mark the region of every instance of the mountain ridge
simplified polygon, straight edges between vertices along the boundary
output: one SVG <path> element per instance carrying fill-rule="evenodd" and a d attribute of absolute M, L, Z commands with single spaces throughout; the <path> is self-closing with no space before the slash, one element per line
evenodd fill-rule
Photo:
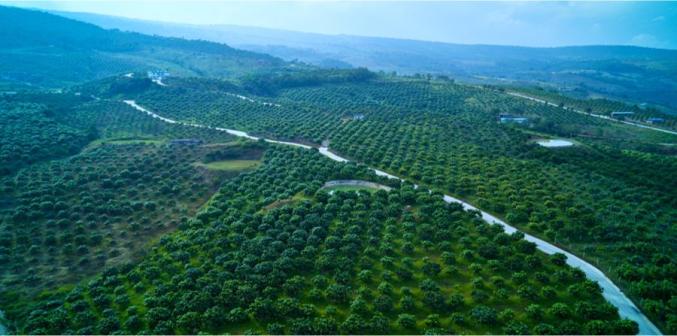
<path fill-rule="evenodd" d="M 114 17 L 97 14 L 58 12 L 58 14 L 112 28 L 127 29 L 151 34 L 204 39 L 223 42 L 238 48 L 270 54 L 289 61 L 295 60 L 326 67 L 366 67 L 370 69 L 409 75 L 420 73 L 450 76 L 469 83 L 527 86 L 540 86 L 558 91 L 576 98 L 589 98 L 602 97 L 619 100 L 634 104 L 650 103 L 674 111 L 677 91 L 677 50 L 615 45 L 570 46 L 558 47 L 530 47 L 476 44 L 471 45 L 417 40 L 345 35 L 326 35 L 322 34 L 230 25 L 201 25 L 180 24 Z"/>
<path fill-rule="evenodd" d="M 182 75 L 194 75 L 210 74 L 220 77 L 236 77 L 263 69 L 282 68 L 288 66 L 283 60 L 269 55 L 236 49 L 225 44 L 201 40 L 188 40 L 172 37 L 150 36 L 135 32 L 124 32 L 119 30 L 105 29 L 92 24 L 55 15 L 47 12 L 22 9 L 14 7 L 0 6 L 0 74 L 0 82 L 50 88 L 58 88 L 122 73 L 156 70 L 163 70 Z M 49 34 L 45 34 L 39 27 L 49 27 Z"/>

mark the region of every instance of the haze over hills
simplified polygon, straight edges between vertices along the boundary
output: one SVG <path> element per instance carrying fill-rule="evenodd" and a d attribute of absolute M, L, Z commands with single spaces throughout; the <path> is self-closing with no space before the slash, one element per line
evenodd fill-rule
<path fill-rule="evenodd" d="M 59 14 L 105 27 L 151 34 L 217 41 L 248 50 L 266 53 L 288 60 L 297 60 L 326 67 L 337 67 L 362 66 L 373 70 L 394 71 L 403 74 L 427 73 L 447 75 L 466 82 L 511 85 L 537 85 L 556 90 L 577 98 L 604 97 L 636 104 L 646 103 L 660 105 L 674 112 L 677 108 L 677 51 L 627 46 L 584 46 L 541 48 L 481 45 L 468 45 L 373 37 L 315 34 L 262 28 L 222 25 L 204 26 L 146 21 L 94 14 L 59 12 Z"/>

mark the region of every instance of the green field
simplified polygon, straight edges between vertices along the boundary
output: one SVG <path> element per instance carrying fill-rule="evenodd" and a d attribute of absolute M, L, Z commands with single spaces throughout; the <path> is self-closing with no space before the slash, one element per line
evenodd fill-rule
<path fill-rule="evenodd" d="M 238 171 L 250 169 L 254 168 L 260 165 L 260 160 L 225 160 L 221 161 L 217 161 L 206 163 L 196 163 L 195 165 L 199 167 L 203 167 L 210 170 L 227 171 Z"/>
<path fill-rule="evenodd" d="M 110 140 L 104 140 L 103 143 L 106 143 L 116 145 L 122 145 L 141 144 L 160 144 L 164 142 L 160 140 L 142 139 L 112 139 Z"/>
<path fill-rule="evenodd" d="M 165 141 L 158 139 L 152 139 L 130 138 L 108 138 L 104 139 L 101 139 L 93 141 L 85 148 L 90 150 L 99 146 L 106 145 L 157 145 L 165 143 Z"/>

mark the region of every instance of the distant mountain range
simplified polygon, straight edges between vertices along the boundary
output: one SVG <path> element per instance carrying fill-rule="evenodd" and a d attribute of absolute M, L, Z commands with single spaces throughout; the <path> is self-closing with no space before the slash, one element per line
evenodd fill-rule
<path fill-rule="evenodd" d="M 543 48 L 485 45 L 468 45 L 385 38 L 338 35 L 328 35 L 229 25 L 194 25 L 156 22 L 84 13 L 57 12 L 58 14 L 104 27 L 157 35 L 206 40 L 225 43 L 234 47 L 269 54 L 287 60 L 297 60 L 316 65 L 336 68 L 362 66 L 373 70 L 394 71 L 403 74 L 427 73 L 450 76 L 466 82 L 514 85 L 536 85 L 552 88 L 577 98 L 604 97 L 623 100 L 632 103 L 649 103 L 663 106 L 671 110 L 677 110 L 677 51 L 626 46 L 586 46 Z"/>

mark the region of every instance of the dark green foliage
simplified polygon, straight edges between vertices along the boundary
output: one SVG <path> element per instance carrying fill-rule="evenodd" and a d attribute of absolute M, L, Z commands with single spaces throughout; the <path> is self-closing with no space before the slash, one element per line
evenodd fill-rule
<path fill-rule="evenodd" d="M 290 88 L 316 86 L 323 84 L 336 83 L 358 83 L 367 81 L 376 77 L 375 73 L 371 72 L 365 68 L 359 68 L 355 69 L 321 69 L 301 72 L 295 71 L 282 73 L 249 75 L 241 79 L 244 88 L 254 94 L 270 95 L 276 93 L 280 90 Z"/>
<path fill-rule="evenodd" d="M 27 165 L 49 159 L 53 159 L 75 154 L 85 145 L 96 136 L 83 130 L 76 129 L 58 122 L 53 117 L 53 112 L 46 106 L 41 104 L 18 102 L 10 100 L 5 100 L 0 97 L 0 177 L 10 174 Z"/>
<path fill-rule="evenodd" d="M 214 174 L 193 165 L 213 149 L 157 145 L 131 144 L 111 144 L 97 147 L 71 158 L 39 165 L 22 170 L 10 180 L 3 180 L 4 196 L 13 207 L 2 210 L 0 229 L 3 233 L 2 248 L 11 253 L 3 253 L 3 270 L 0 274 L 3 285 L 19 291 L 28 282 L 13 280 L 18 278 L 31 279 L 32 291 L 79 279 L 85 274 L 90 274 L 134 255 L 143 247 L 146 238 L 155 237 L 186 222 L 186 216 L 191 216 L 191 211 L 207 200 L 224 176 Z M 118 296 L 116 303 L 125 307 L 130 301 L 126 296 Z"/>
<path fill-rule="evenodd" d="M 675 142 L 674 136 L 632 128 L 508 96 L 496 91 L 433 81 L 391 80 L 377 78 L 365 83 L 317 86 L 282 90 L 277 97 L 241 99 L 229 91 L 199 91 L 191 89 L 192 83 L 177 84 L 190 99 L 178 96 L 178 88 L 147 93 L 138 98 L 141 102 L 166 116 L 186 121 L 197 120 L 209 125 L 236 128 L 284 139 L 301 139 L 315 143 L 330 140 L 333 151 L 435 188 L 470 200 L 483 209 L 501 215 L 512 224 L 565 246 L 608 270 L 613 278 L 622 279 L 619 283 L 655 319 L 668 321 L 663 312 L 671 307 L 666 301 L 675 293 L 673 285 L 658 286 L 670 277 L 675 266 L 672 221 L 675 217 L 677 184 L 668 172 L 677 170 L 677 162 L 673 157 L 636 150 L 646 147 L 660 148 L 659 142 Z M 540 120 L 550 121 L 558 127 L 557 133 L 575 137 L 578 145 L 567 148 L 553 149 L 540 147 L 533 143 L 532 129 L 499 124 L 496 120 L 498 113 L 512 113 L 529 116 L 535 130 L 541 130 Z M 496 246 L 484 244 L 477 251 L 461 251 L 455 258 L 470 260 L 477 255 L 490 259 L 496 252 Z M 533 296 L 537 292 L 532 286 L 520 290 L 521 296 Z M 534 246 L 525 243 L 520 246 L 522 252 L 531 253 Z M 515 265 L 536 262 L 532 259 L 510 261 Z M 476 290 L 476 298 L 485 297 L 484 290 Z M 656 267 L 653 260 L 661 260 L 666 267 Z M 205 101 L 201 106 L 190 101 Z M 562 264 L 562 260 L 554 259 L 553 263 Z M 662 288 L 660 293 L 650 288 Z M 427 231 L 420 234 L 435 236 Z"/>
<path fill-rule="evenodd" d="M 114 79 L 109 88 L 108 92 L 113 95 L 123 94 L 127 95 L 140 93 L 150 88 L 154 83 L 148 78 L 131 78 L 123 77 Z"/>
<path fill-rule="evenodd" d="M 40 291 L 75 282 L 104 268 L 122 264 L 140 257 L 148 240 L 161 235 L 177 227 L 185 226 L 193 211 L 211 196 L 223 179 L 233 174 L 208 171 L 194 165 L 223 148 L 220 144 L 207 147 L 187 146 L 167 146 L 164 141 L 176 138 L 196 138 L 211 143 L 223 143 L 234 139 L 229 135 L 212 130 L 167 124 L 140 114 L 124 104 L 88 99 L 72 93 L 60 94 L 36 93 L 1 96 L 0 103 L 14 109 L 3 109 L 3 120 L 9 123 L 3 127 L 3 149 L 13 149 L 5 163 L 12 168 L 5 171 L 13 175 L 0 178 L 0 274 L 3 302 L 21 305 Z M 228 143 L 229 148 L 251 159 L 260 158 L 263 149 L 256 144 L 247 144 L 245 150 L 236 150 L 237 143 Z M 123 307 L 132 303 L 128 294 L 120 293 L 113 302 Z M 88 143 L 100 136 L 105 138 L 91 143 L 84 151 L 65 159 L 39 162 L 77 153 Z M 23 162 L 15 155 L 23 153 L 25 147 L 31 151 L 30 159 Z M 92 300 L 97 304 L 107 304 L 112 299 L 98 295 Z M 123 328 L 138 329 L 140 322 L 132 320 Z M 144 290 L 143 284 L 134 287 L 135 293 Z M 106 328 L 114 325 L 113 321 L 107 321 Z M 41 101 L 41 105 L 31 104 L 30 101 Z"/>
<path fill-rule="evenodd" d="M 24 28 L 16 18 L 26 11 L 0 8 L 0 14 L 13 18 L 3 23 L 11 32 L 25 30 L 26 40 L 7 38 L 1 51 L 9 80 L 55 85 L 130 71 L 144 73 L 150 63 L 182 75 L 225 77 L 251 73 L 235 84 L 214 80 L 170 78 L 168 88 L 153 84 L 145 78 L 109 78 L 59 93 L 2 96 L 3 117 L 2 156 L 0 251 L 3 307 L 24 333 L 221 333 L 278 332 L 304 334 L 339 333 L 633 333 L 637 326 L 618 319 L 614 308 L 602 301 L 598 286 L 565 265 L 561 256 L 545 257 L 519 234 L 508 235 L 434 196 L 390 180 L 396 191 L 371 194 L 317 192 L 326 180 L 345 178 L 378 179 L 361 165 L 332 163 L 312 151 L 274 148 L 267 153 L 263 167 L 229 181 L 195 216 L 193 211 L 211 196 L 222 177 L 191 164 L 262 153 L 263 149 L 220 143 L 233 139 L 213 129 L 163 123 L 119 102 L 130 98 L 163 116 L 188 123 L 236 129 L 317 144 L 330 139 L 332 150 L 431 188 L 465 198 L 517 226 L 570 249 L 608 272 L 662 327 L 675 328 L 674 225 L 677 185 L 672 175 L 677 163 L 661 143 L 675 141 L 674 136 L 646 132 L 507 96 L 499 91 L 432 80 L 379 77 L 363 69 L 339 70 L 280 69 L 279 61 L 205 42 L 155 38 L 100 29 L 31 12 Z M 540 148 L 531 141 L 544 133 L 575 138 L 577 146 L 557 150 Z M 48 21 L 57 25 L 58 44 L 49 48 L 31 29 Z M 524 126 L 503 125 L 495 120 L 500 113 L 522 114 L 531 120 Z M 164 141 L 181 138 L 205 140 L 209 147 L 166 147 Z M 19 289 L 53 289 L 22 301 Z M 34 163 L 74 155 L 95 138 L 100 138 L 79 155 L 47 163 Z M 57 287 L 105 269 L 90 281 Z M 52 62 L 56 54 L 66 63 Z M 87 63 L 89 71 L 76 71 Z"/>
<path fill-rule="evenodd" d="M 285 62 L 271 56 L 234 49 L 225 45 L 204 41 L 152 36 L 116 30 L 106 30 L 93 25 L 38 11 L 0 6 L 0 70 L 3 74 L 2 82 L 31 84 L 46 87 L 62 87 L 66 84 L 80 83 L 98 78 L 130 72 L 144 73 L 148 70 L 167 70 L 174 75 L 178 74 L 223 77 L 234 77 L 245 74 L 255 73 L 261 70 L 285 69 Z"/>
<path fill-rule="evenodd" d="M 536 266 L 510 265 L 511 258 L 524 258 L 519 237 L 510 237 L 492 257 L 499 261 L 497 270 L 489 268 L 489 260 L 478 256 L 472 262 L 456 261 L 456 272 L 430 275 L 425 266 L 437 263 L 443 251 L 456 255 L 463 249 L 477 249 L 480 241 L 498 239 L 504 235 L 501 228 L 477 221 L 474 213 L 465 212 L 457 205 L 449 205 L 423 191 L 416 191 L 408 185 L 391 192 L 363 193 L 339 192 L 323 197 L 312 197 L 302 192 L 310 184 L 315 191 L 327 180 L 342 177 L 341 167 L 351 167 L 355 178 L 377 178 L 365 169 L 330 161 L 311 151 L 298 149 L 272 148 L 266 153 L 265 165 L 256 170 L 228 181 L 186 229 L 166 235 L 137 266 L 123 270 L 112 269 L 64 294 L 56 294 L 31 308 L 34 312 L 23 320 L 11 310 L 11 315 L 23 321 L 25 333 L 61 333 L 67 330 L 79 330 L 93 324 L 81 322 L 95 320 L 91 333 L 126 331 L 176 333 L 217 332 L 242 333 L 246 331 L 303 334 L 439 333 L 450 330 L 466 333 L 503 332 L 530 333 L 544 322 L 555 327 L 570 325 L 575 332 L 623 330 L 613 309 L 607 310 L 600 294 L 594 292 L 586 297 L 572 296 L 565 289 L 582 283 L 571 268 L 546 263 L 547 257 L 537 252 L 528 254 L 543 261 Z M 486 280 L 490 275 L 508 278 L 511 272 L 528 270 L 521 283 L 535 284 L 534 270 L 549 274 L 557 271 L 563 274 L 555 286 L 559 299 L 514 297 L 510 302 L 490 296 L 478 305 L 468 288 L 494 288 Z M 556 317 L 546 313 L 538 322 L 513 315 L 515 321 L 507 322 L 499 318 L 497 310 L 508 305 L 523 316 L 535 303 L 549 305 Z M 444 235 L 431 237 L 429 246 L 422 244 L 426 236 L 416 228 L 427 225 Z M 412 280 L 404 280 L 391 271 L 407 267 L 412 271 Z M 402 247 L 405 235 L 416 248 L 404 258 Z M 297 199 L 286 205 L 271 208 L 266 205 L 282 199 Z M 514 294 L 519 286 L 506 279 L 501 286 Z M 442 305 L 428 304 L 428 295 L 441 294 Z M 121 296 L 129 298 L 136 308 L 115 304 Z M 568 314 L 561 313 L 564 306 L 585 303 Z M 310 299 L 311 290 L 324 292 L 326 299 Z M 365 271 L 371 271 L 372 286 L 360 285 L 367 277 Z M 385 246 L 390 246 L 389 257 L 382 254 Z M 375 252 L 368 241 L 378 241 Z M 133 290 L 140 282 L 147 289 Z M 405 201 L 411 194 L 414 200 Z"/>
<path fill-rule="evenodd" d="M 655 108 L 641 108 L 636 105 L 632 106 L 621 102 L 605 99 L 578 99 L 562 95 L 554 91 L 537 87 L 535 88 L 517 88 L 511 89 L 526 95 L 551 102 L 563 107 L 585 112 L 611 117 L 611 112 L 626 111 L 634 112 L 634 114 L 624 119 L 640 123 L 645 123 L 649 118 L 656 117 L 664 119 L 664 122 L 654 126 L 661 128 L 672 129 L 677 129 L 677 118 L 673 114 L 665 113 Z M 674 111 L 675 106 L 671 107 Z"/>
<path fill-rule="evenodd" d="M 329 68 L 346 68 L 357 66 L 390 73 L 413 74 L 419 78 L 436 78 L 442 81 L 480 82 L 501 84 L 512 83 L 539 85 L 547 90 L 561 90 L 563 94 L 582 98 L 604 96 L 639 102 L 657 103 L 675 110 L 676 74 L 674 61 L 677 57 L 675 50 L 612 45 L 537 48 L 529 47 L 486 45 L 469 45 L 364 36 L 333 36 L 269 29 L 221 26 L 192 26 L 148 21 L 140 22 L 102 15 L 83 13 L 59 13 L 66 16 L 109 27 L 141 32 L 174 36 L 189 36 L 227 43 L 247 39 L 247 49 L 272 55 L 301 64 L 307 63 Z M 252 34 L 256 39 L 248 39 Z M 294 41 L 285 45 L 284 41 Z"/>

